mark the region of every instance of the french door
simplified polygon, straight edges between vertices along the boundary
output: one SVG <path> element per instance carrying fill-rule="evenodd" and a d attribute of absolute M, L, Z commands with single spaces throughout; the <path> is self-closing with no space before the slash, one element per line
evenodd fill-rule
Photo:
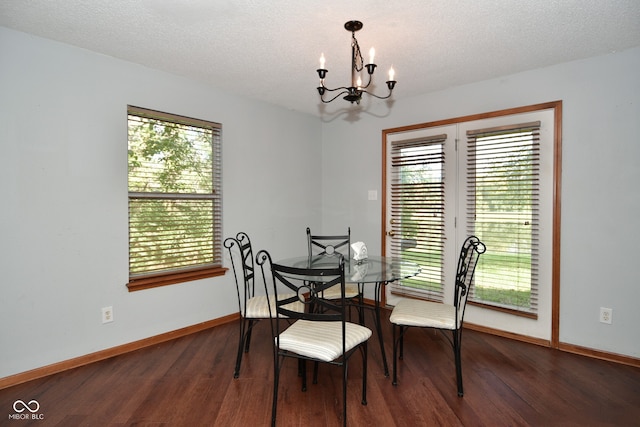
<path fill-rule="evenodd" d="M 477 235 L 487 246 L 487 252 L 480 258 L 465 320 L 477 325 L 552 341 L 554 269 L 559 269 L 552 256 L 560 249 L 554 247 L 554 230 L 558 229 L 556 210 L 557 160 L 555 154 L 557 149 L 556 118 L 558 104 L 544 104 L 530 107 L 384 131 L 384 245 L 385 255 L 399 257 L 418 263 L 421 267 L 421 275 L 386 286 L 386 304 L 395 305 L 400 298 L 420 298 L 453 303 L 453 281 L 460 246 L 469 234 Z"/>

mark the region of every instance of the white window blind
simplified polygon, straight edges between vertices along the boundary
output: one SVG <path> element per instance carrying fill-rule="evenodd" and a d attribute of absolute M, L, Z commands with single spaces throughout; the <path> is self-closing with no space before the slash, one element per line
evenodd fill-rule
<path fill-rule="evenodd" d="M 536 316 L 538 299 L 539 219 L 540 192 L 539 188 L 540 146 L 539 141 L 540 121 L 502 127 L 467 131 L 468 152 L 467 159 L 467 233 L 476 235 L 486 244 L 487 250 L 477 267 L 470 301 L 520 311 Z"/>
<path fill-rule="evenodd" d="M 183 273 L 187 270 L 221 267 L 222 258 L 221 251 L 221 128 L 220 124 L 134 107 L 128 107 L 128 179 L 129 201 L 129 258 L 130 284 L 139 279 L 160 274 Z"/>
<path fill-rule="evenodd" d="M 396 141 L 391 144 L 391 216 L 390 220 L 391 254 L 421 265 L 421 273 L 415 277 L 392 283 L 391 293 L 417 296 L 439 301 L 443 301 L 443 267 L 445 187 L 444 164 L 444 144 L 447 134 L 420 138 Z"/>

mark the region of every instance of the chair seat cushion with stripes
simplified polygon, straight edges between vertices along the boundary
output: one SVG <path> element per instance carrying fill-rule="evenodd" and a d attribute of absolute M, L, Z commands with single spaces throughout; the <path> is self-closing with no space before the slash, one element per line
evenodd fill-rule
<path fill-rule="evenodd" d="M 341 298 L 341 292 L 340 285 L 334 285 L 323 291 L 322 296 L 323 298 L 328 300 L 339 299 Z M 353 298 L 359 295 L 358 289 L 358 285 L 354 283 L 345 284 L 345 299 Z"/>
<path fill-rule="evenodd" d="M 455 308 L 453 305 L 414 299 L 402 299 L 394 307 L 390 316 L 390 322 L 399 325 L 423 327 L 428 327 L 452 330 L 456 329 L 455 316 Z"/>
<path fill-rule="evenodd" d="M 342 355 L 342 323 L 338 321 L 320 321 L 298 320 L 279 335 L 279 349 L 327 362 L 331 362 Z M 358 345 L 368 340 L 372 333 L 370 329 L 354 323 L 345 322 L 345 351 L 349 351 Z"/>
<path fill-rule="evenodd" d="M 274 317 L 276 317 L 275 299 L 272 296 L 270 303 L 266 295 L 260 295 L 252 298 L 247 301 L 245 309 L 245 317 L 252 319 L 262 319 L 270 317 L 269 302 L 271 306 L 271 312 Z M 304 312 L 305 308 L 303 302 L 297 301 L 284 306 L 291 311 Z M 279 294 L 278 297 L 280 300 L 289 298 L 295 296 L 295 294 L 291 293 L 289 294 Z"/>

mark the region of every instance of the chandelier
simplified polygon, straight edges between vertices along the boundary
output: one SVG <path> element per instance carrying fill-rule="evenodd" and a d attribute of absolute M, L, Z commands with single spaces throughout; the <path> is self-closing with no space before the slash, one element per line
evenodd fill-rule
<path fill-rule="evenodd" d="M 351 86 L 346 86 L 330 89 L 325 86 L 324 80 L 328 71 L 325 67 L 325 59 L 324 54 L 321 54 L 320 61 L 320 67 L 317 71 L 320 79 L 320 86 L 317 87 L 322 103 L 329 103 L 336 99 L 342 95 L 346 95 L 342 98 L 352 103 L 360 104 L 363 92 L 380 99 L 386 99 L 390 97 L 396 83 L 394 79 L 394 71 L 392 66 L 389 71 L 389 80 L 385 82 L 390 92 L 385 96 L 379 96 L 366 90 L 371 83 L 373 74 L 376 67 L 374 60 L 375 51 L 372 46 L 370 53 L 369 63 L 365 65 L 357 39 L 355 37 L 355 32 L 360 30 L 363 26 L 362 22 L 358 21 L 347 21 L 344 26 L 346 30 L 352 32 L 352 39 L 351 46 L 352 50 L 351 67 Z M 360 74 L 365 67 L 369 78 L 365 86 L 362 81 Z M 330 99 L 326 100 L 324 96 L 328 92 L 339 92 Z"/>

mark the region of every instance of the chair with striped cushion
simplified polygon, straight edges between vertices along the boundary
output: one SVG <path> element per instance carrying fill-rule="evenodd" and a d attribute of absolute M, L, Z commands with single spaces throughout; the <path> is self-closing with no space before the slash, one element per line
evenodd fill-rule
<path fill-rule="evenodd" d="M 239 313 L 241 317 L 240 324 L 239 339 L 236 362 L 234 370 L 234 379 L 239 377 L 243 353 L 248 353 L 253 328 L 259 320 L 270 318 L 270 313 L 276 309 L 270 310 L 269 305 L 270 301 L 267 296 L 255 292 L 255 276 L 253 252 L 251 242 L 248 235 L 240 231 L 236 236 L 225 239 L 224 246 L 228 249 L 235 280 Z M 293 306 L 293 310 L 304 310 L 304 306 L 300 302 Z M 293 295 L 280 295 L 284 298 Z"/>
<path fill-rule="evenodd" d="M 397 386 L 397 358 L 402 359 L 404 354 L 404 336 L 409 327 L 418 327 L 439 329 L 450 342 L 453 348 L 455 363 L 458 395 L 463 397 L 463 387 L 461 367 L 461 350 L 462 326 L 467 299 L 472 285 L 475 268 L 481 254 L 486 251 L 485 245 L 475 236 L 470 236 L 465 241 L 460 252 L 455 280 L 453 305 L 429 301 L 413 299 L 401 299 L 393 309 L 390 318 L 393 328 L 393 377 L 392 384 Z M 451 331 L 451 337 L 444 332 Z M 399 327 L 399 334 L 395 331 Z"/>
<path fill-rule="evenodd" d="M 306 390 L 306 370 L 304 366 L 307 361 L 326 363 L 340 367 L 342 379 L 342 422 L 346 427 L 347 407 L 347 379 L 348 363 L 352 355 L 360 350 L 362 357 L 362 404 L 366 406 L 367 358 L 367 343 L 372 333 L 370 329 L 346 320 L 348 307 L 344 304 L 345 292 L 344 258 L 336 268 L 294 268 L 273 263 L 268 252 L 263 250 L 256 255 L 257 263 L 261 266 L 267 294 L 276 298 L 275 312 L 271 315 L 277 319 L 285 318 L 295 320 L 291 325 L 283 329 L 282 322 L 272 321 L 274 372 L 274 386 L 272 408 L 272 427 L 276 422 L 279 379 L 284 360 L 288 358 L 294 358 L 302 362 L 302 369 L 298 369 L 302 376 L 303 390 Z M 336 301 L 322 298 L 321 294 L 334 285 L 340 289 L 341 298 Z M 292 311 L 286 305 L 298 302 L 318 308 L 318 310 Z M 288 298 L 281 298 L 280 289 L 284 289 L 295 296 Z"/>

